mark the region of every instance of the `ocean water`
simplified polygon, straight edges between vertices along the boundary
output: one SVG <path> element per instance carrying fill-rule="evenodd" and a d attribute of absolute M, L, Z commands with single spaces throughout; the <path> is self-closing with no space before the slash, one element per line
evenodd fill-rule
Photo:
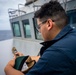
<path fill-rule="evenodd" d="M 0 41 L 7 40 L 7 39 L 11 39 L 13 36 L 12 31 L 10 30 L 0 30 Z"/>

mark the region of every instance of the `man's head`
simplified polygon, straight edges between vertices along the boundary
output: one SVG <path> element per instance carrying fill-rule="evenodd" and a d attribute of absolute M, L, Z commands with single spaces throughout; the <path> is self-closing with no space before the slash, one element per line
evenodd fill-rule
<path fill-rule="evenodd" d="M 37 21 L 39 30 L 41 33 L 43 37 L 44 41 L 48 41 L 54 39 L 55 37 L 63 27 L 67 25 L 67 17 L 65 11 L 62 6 L 61 6 L 59 2 L 55 1 L 51 1 L 48 3 L 44 3 L 46 4 L 42 5 L 40 9 L 35 12 L 35 16 L 33 17 L 37 18 Z"/>

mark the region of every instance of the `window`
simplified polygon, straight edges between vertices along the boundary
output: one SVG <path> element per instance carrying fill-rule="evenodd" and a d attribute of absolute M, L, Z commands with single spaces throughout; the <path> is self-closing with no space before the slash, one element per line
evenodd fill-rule
<path fill-rule="evenodd" d="M 76 10 L 69 10 L 71 11 L 67 11 L 67 13 L 69 20 L 69 24 L 72 26 L 76 27 Z"/>
<path fill-rule="evenodd" d="M 70 24 L 70 16 L 66 16 L 68 17 L 68 24 Z"/>
<path fill-rule="evenodd" d="M 27 18 L 26 20 L 22 20 L 22 22 L 24 30 L 24 34 L 25 38 L 30 38 L 31 36 L 30 26 L 29 21 Z"/>
<path fill-rule="evenodd" d="M 41 33 L 37 30 L 36 26 L 37 24 L 37 20 L 33 18 L 34 28 L 35 34 L 35 38 L 39 40 L 42 40 Z"/>
<path fill-rule="evenodd" d="M 72 15 L 72 23 L 75 28 L 76 28 L 76 14 L 75 12 L 73 17 Z"/>
<path fill-rule="evenodd" d="M 15 22 L 13 22 L 12 25 L 13 31 L 13 35 L 16 37 L 21 37 L 21 33 L 20 28 L 19 21 Z"/>
<path fill-rule="evenodd" d="M 72 19 L 73 19 L 73 24 L 76 24 L 76 14 L 75 14 Z"/>

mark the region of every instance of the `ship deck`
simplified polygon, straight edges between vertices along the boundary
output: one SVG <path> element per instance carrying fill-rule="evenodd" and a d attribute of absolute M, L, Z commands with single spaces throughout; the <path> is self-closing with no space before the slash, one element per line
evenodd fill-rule
<path fill-rule="evenodd" d="M 23 53 L 25 56 L 28 55 L 33 56 L 38 54 L 41 46 L 39 43 L 40 42 L 27 40 L 13 39 L 8 39 L 10 40 L 0 41 L 0 75 L 5 75 L 4 70 L 4 68 L 10 59 L 11 60 L 13 58 L 12 49 L 12 47 L 16 47 L 18 51 Z"/>

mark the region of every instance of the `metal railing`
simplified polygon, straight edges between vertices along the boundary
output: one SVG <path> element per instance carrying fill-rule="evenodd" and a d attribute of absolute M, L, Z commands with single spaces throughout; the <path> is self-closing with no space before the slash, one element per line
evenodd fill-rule
<path fill-rule="evenodd" d="M 20 6 L 24 6 L 24 7 L 30 6 L 30 5 L 27 5 L 27 6 L 23 4 L 18 4 L 18 9 L 12 9 L 12 8 L 10 8 L 8 9 L 9 18 L 14 18 L 15 17 L 21 16 L 22 14 L 19 13 L 23 13 L 26 14 L 26 11 L 25 11 L 21 9 Z M 32 4 L 33 4 L 33 8 L 35 13 L 35 10 L 38 10 L 41 7 L 41 5 L 38 5 L 37 4 L 35 5 L 35 3 L 34 3 L 36 1 L 32 0 L 33 1 Z M 63 0 L 63 5 L 65 10 L 66 10 L 66 5 L 67 5 L 68 0 Z M 59 1 L 60 2 L 61 0 L 55 0 L 55 1 Z M 37 1 L 37 0 L 36 0 Z M 54 1 L 54 0 L 53 0 Z"/>

